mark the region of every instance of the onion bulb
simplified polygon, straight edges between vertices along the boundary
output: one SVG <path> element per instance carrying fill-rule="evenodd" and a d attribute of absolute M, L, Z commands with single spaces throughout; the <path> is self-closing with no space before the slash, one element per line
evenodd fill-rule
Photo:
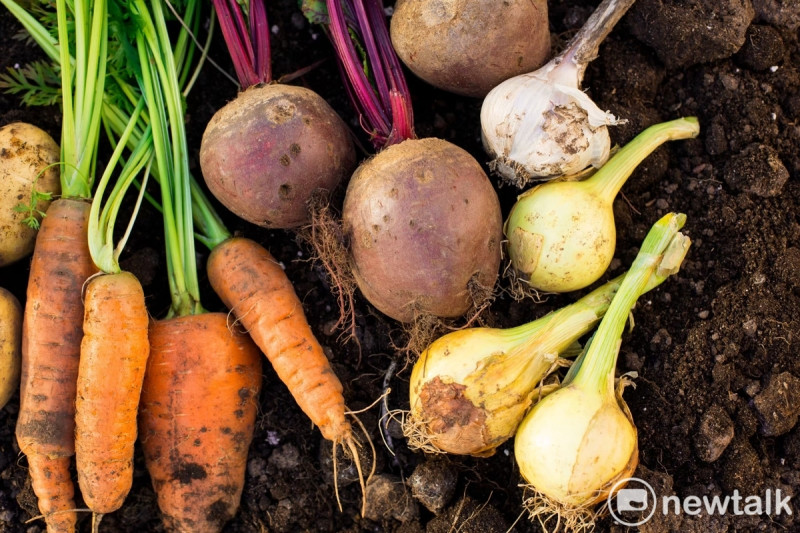
<path fill-rule="evenodd" d="M 509 329 L 471 328 L 455 331 L 439 338 L 423 351 L 413 368 L 410 383 L 410 412 L 405 420 L 404 431 L 411 447 L 433 452 L 480 456 L 492 455 L 497 447 L 513 435 L 529 407 L 540 394 L 539 385 L 549 372 L 558 366 L 557 361 L 560 356 L 576 355 L 577 340 L 592 329 L 603 316 L 625 277 L 621 275 L 572 304 L 529 323 Z M 643 291 L 647 291 L 657 286 L 676 270 L 672 268 L 654 271 Z M 669 256 L 670 265 L 678 265 L 684 256 Z"/>
<path fill-rule="evenodd" d="M 504 226 L 508 255 L 516 276 L 527 282 L 534 290 L 562 293 L 585 288 L 602 276 L 612 260 L 616 243 L 616 231 L 612 204 L 619 190 L 641 161 L 665 141 L 695 137 L 700 132 L 697 118 L 688 117 L 654 125 L 646 129 L 619 151 L 599 170 L 584 181 L 551 181 L 533 188 L 520 195 L 510 212 Z"/>
<path fill-rule="evenodd" d="M 622 336 L 630 311 L 654 274 L 668 275 L 677 271 L 690 243 L 689 239 L 678 231 L 685 222 L 685 215 L 670 213 L 656 223 L 647 236 L 630 270 L 621 284 L 595 334 L 566 377 L 563 386 L 536 404 L 524 418 L 516 433 L 514 451 L 521 474 L 535 495 L 528 501 L 530 513 L 542 520 L 544 515 L 556 515 L 563 520 L 567 530 L 579 529 L 593 520 L 593 506 L 609 497 L 609 490 L 632 474 L 638 463 L 637 431 L 628 408 L 621 396 L 622 386 L 615 389 L 614 373 Z"/>
<path fill-rule="evenodd" d="M 598 168 L 608 159 L 610 151 L 610 138 L 606 127 L 620 122 L 615 116 L 600 109 L 580 88 L 584 74 L 589 62 L 596 57 L 600 44 L 635 0 L 603 0 L 564 51 L 537 70 L 510 78 L 498 85 L 485 96 L 481 111 L 482 138 L 485 150 L 493 159 L 490 163 L 490 169 L 506 181 L 522 189 L 532 181 L 577 173 L 590 166 Z"/>

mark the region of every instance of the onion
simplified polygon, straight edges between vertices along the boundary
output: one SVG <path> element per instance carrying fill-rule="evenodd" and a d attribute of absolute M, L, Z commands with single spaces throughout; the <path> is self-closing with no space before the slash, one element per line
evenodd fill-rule
<path fill-rule="evenodd" d="M 639 253 L 586 349 L 570 370 L 562 387 L 538 402 L 524 418 L 517 431 L 514 445 L 515 457 L 521 474 L 535 495 L 526 502 L 532 517 L 544 522 L 555 514 L 568 530 L 580 530 L 594 521 L 593 506 L 607 498 L 612 487 L 623 485 L 622 481 L 633 473 L 638 463 L 637 431 L 621 393 L 626 381 L 621 379 L 619 388 L 615 389 L 614 373 L 622 335 L 630 312 L 654 273 L 669 274 L 676 273 L 690 244 L 689 238 L 678 232 L 685 222 L 685 215 L 670 213 L 657 222 L 648 234 Z"/>
<path fill-rule="evenodd" d="M 665 141 L 695 137 L 700 132 L 697 118 L 689 117 L 650 126 L 618 152 L 599 170 L 584 181 L 552 181 L 533 188 L 520 195 L 511 210 L 505 223 L 504 230 L 507 240 L 507 249 L 515 274 L 534 289 L 547 292 L 568 292 L 586 287 L 597 280 L 607 269 L 615 252 L 616 234 L 612 203 L 619 190 L 641 161 Z"/>
<path fill-rule="evenodd" d="M 522 188 L 537 179 L 574 174 L 590 166 L 599 167 L 609 158 L 610 142 L 607 126 L 620 123 L 615 116 L 600 109 L 580 88 L 587 65 L 596 56 L 600 44 L 635 0 L 603 0 L 565 50 L 538 70 L 508 79 L 491 90 L 485 98 L 481 110 L 482 139 L 486 152 L 495 159 L 490 163 L 490 169 L 508 182 Z"/>
<path fill-rule="evenodd" d="M 572 304 L 529 323 L 508 329 L 478 327 L 459 330 L 440 337 L 423 351 L 413 368 L 410 381 L 410 411 L 403 427 L 410 447 L 428 451 L 477 456 L 491 456 L 497 447 L 514 435 L 520 422 L 530 406 L 542 393 L 539 385 L 549 372 L 559 366 L 557 358 L 577 355 L 577 340 L 593 328 L 605 313 L 625 276 L 620 276 Z M 662 283 L 671 272 L 654 272 L 645 290 L 650 290 Z"/>

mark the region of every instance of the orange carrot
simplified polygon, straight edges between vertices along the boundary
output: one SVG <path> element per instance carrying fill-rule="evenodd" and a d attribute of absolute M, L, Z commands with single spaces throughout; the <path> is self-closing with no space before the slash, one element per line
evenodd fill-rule
<path fill-rule="evenodd" d="M 150 328 L 151 354 L 148 363 L 140 406 L 139 426 L 141 443 L 166 530 L 172 532 L 199 533 L 217 533 L 237 511 L 243 488 L 248 449 L 253 435 L 262 375 L 260 353 L 249 337 L 229 329 L 226 315 L 222 313 L 202 313 L 153 322 Z"/>
<path fill-rule="evenodd" d="M 78 480 L 82 494 L 88 506 L 95 514 L 95 523 L 99 522 L 101 516 L 120 508 L 132 485 L 134 444 L 137 434 L 137 412 L 149 349 L 148 334 L 148 318 L 143 291 L 137 277 L 127 272 L 96 276 L 88 283 L 85 296 L 84 336 L 82 343 L 77 386 L 75 443 Z"/>
<path fill-rule="evenodd" d="M 342 444 L 349 450 L 360 472 L 360 464 L 351 425 L 347 418 L 342 386 L 307 321 L 300 301 L 290 281 L 281 267 L 268 251 L 252 240 L 236 237 L 225 240 L 211 251 L 207 267 L 209 280 L 214 290 L 241 323 L 272 364 L 279 378 L 284 382 L 302 410 L 320 430 L 323 436 L 334 444 L 334 453 L 337 446 Z"/>
<path fill-rule="evenodd" d="M 74 454 L 75 400 L 84 307 L 81 298 L 81 289 L 86 279 L 96 271 L 90 256 L 86 238 L 90 203 L 77 199 L 58 199 L 51 204 L 39 230 L 31 264 L 23 326 L 20 410 L 16 427 L 16 435 L 21 451 L 27 456 L 32 485 L 50 533 L 74 532 L 76 520 L 73 483 L 69 473 L 70 457 Z"/>

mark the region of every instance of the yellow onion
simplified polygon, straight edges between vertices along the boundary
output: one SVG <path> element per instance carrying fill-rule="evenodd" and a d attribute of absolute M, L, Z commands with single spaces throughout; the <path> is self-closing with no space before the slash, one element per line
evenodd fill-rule
<path fill-rule="evenodd" d="M 411 447 L 463 455 L 485 456 L 493 454 L 496 448 L 514 434 L 522 418 L 541 392 L 538 387 L 542 381 L 557 364 L 559 357 L 577 355 L 577 340 L 592 329 L 604 314 L 626 276 L 620 276 L 597 289 L 576 302 L 529 323 L 509 329 L 485 328 L 469 328 L 443 335 L 424 350 L 413 368 L 410 383 L 410 411 L 405 421 L 405 432 Z M 673 271 L 657 270 L 647 280 L 644 292 L 658 286 Z M 675 256 L 670 261 L 679 263 L 682 257 Z"/>
<path fill-rule="evenodd" d="M 650 126 L 620 150 L 600 169 L 584 181 L 551 181 L 533 188 L 520 195 L 512 208 L 504 225 L 508 255 L 516 276 L 529 284 L 532 288 L 540 291 L 561 293 L 585 288 L 600 278 L 607 269 L 613 257 L 616 243 L 616 231 L 613 213 L 613 200 L 627 179 L 641 162 L 659 146 L 667 141 L 694 137 L 700 132 L 696 117 L 688 117 Z"/>
<path fill-rule="evenodd" d="M 622 398 L 621 387 L 615 391 L 614 373 L 623 331 L 630 312 L 652 275 L 676 273 L 690 244 L 689 239 L 678 231 L 685 221 L 685 215 L 669 213 L 653 226 L 630 270 L 621 284 L 595 334 L 566 377 L 563 386 L 536 404 L 524 418 L 516 433 L 514 451 L 521 474 L 535 494 L 531 511 L 535 515 L 554 513 L 572 526 L 592 520 L 591 506 L 606 499 L 610 489 L 632 474 L 638 463 L 637 431 L 627 406 Z"/>

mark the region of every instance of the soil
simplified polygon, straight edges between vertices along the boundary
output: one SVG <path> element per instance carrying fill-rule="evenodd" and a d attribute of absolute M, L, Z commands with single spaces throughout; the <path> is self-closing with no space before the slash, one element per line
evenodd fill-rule
<path fill-rule="evenodd" d="M 702 130 L 697 139 L 666 144 L 644 162 L 627 183 L 614 205 L 618 228 L 617 253 L 607 276 L 617 275 L 629 265 L 652 222 L 670 210 L 686 213 L 693 245 L 680 273 L 638 302 L 634 329 L 624 335 L 618 373 L 634 371 L 639 375 L 624 395 L 639 431 L 640 465 L 636 475 L 648 481 L 661 496 L 759 495 L 768 488 L 793 497 L 800 489 L 800 358 L 800 95 L 800 4 L 793 0 L 639 0 L 606 40 L 587 73 L 583 88 L 604 108 L 629 122 L 612 130 L 612 141 L 622 145 L 650 124 L 687 115 L 698 116 Z M 346 341 L 334 327 L 339 311 L 321 268 L 309 260 L 309 252 L 293 232 L 264 230 L 225 214 L 227 226 L 264 244 L 284 265 L 343 385 L 348 406 L 359 414 L 377 447 L 377 474 L 370 488 L 368 516 L 360 517 L 361 494 L 351 468 L 340 471 L 341 511 L 334 496 L 330 446 L 307 420 L 270 367 L 265 366 L 258 424 L 251 448 L 240 512 L 225 526 L 225 533 L 282 532 L 530 532 L 542 530 L 521 514 L 522 491 L 510 441 L 489 458 L 430 456 L 409 450 L 396 424 L 380 433 L 381 408 L 372 404 L 390 387 L 386 403 L 390 409 L 406 409 L 410 370 L 406 355 L 395 350 L 405 337 L 401 325 L 379 314 L 364 299 L 357 299 L 358 344 Z M 334 63 L 329 42 L 303 19 L 294 0 L 270 2 L 274 71 L 278 77 L 322 60 L 315 69 L 292 82 L 315 89 L 360 133 Z M 485 165 L 478 118 L 481 101 L 437 91 L 409 74 L 418 135 L 444 138 L 464 148 Z M 25 465 L 13 436 L 19 401 L 17 395 L 0 412 L 0 533 L 43 532 Z M 153 317 L 162 317 L 168 306 L 159 214 L 148 208 L 139 218 L 123 264 L 141 278 Z M 656 515 L 641 531 L 800 531 L 796 515 Z M 163 531 L 153 491 L 138 447 L 134 485 L 122 509 L 103 518 L 102 532 Z M 186 104 L 192 168 L 199 174 L 197 153 L 202 130 L 214 111 L 235 95 L 235 86 L 208 63 Z M 511 327 L 572 302 L 581 294 L 551 295 L 543 303 L 516 302 L 504 293 L 501 279 L 497 298 L 483 316 L 486 324 Z M 550 22 L 556 50 L 577 30 L 598 2 L 591 0 L 551 1 Z M 59 108 L 26 108 L 15 95 L 0 94 L 0 125 L 17 120 L 32 122 L 60 138 Z M 20 27 L 6 10 L 0 10 L 0 69 L 15 68 L 41 56 L 37 49 L 13 37 Z M 25 260 L 0 270 L 0 282 L 24 301 L 28 264 Z M 229 73 L 233 72 L 220 37 L 209 55 Z M 203 302 L 208 309 L 224 310 L 203 278 Z M 513 203 L 516 191 L 497 186 L 505 214 Z M 598 522 L 597 532 L 626 530 L 608 516 Z M 83 514 L 79 530 L 89 531 L 89 514 Z"/>

